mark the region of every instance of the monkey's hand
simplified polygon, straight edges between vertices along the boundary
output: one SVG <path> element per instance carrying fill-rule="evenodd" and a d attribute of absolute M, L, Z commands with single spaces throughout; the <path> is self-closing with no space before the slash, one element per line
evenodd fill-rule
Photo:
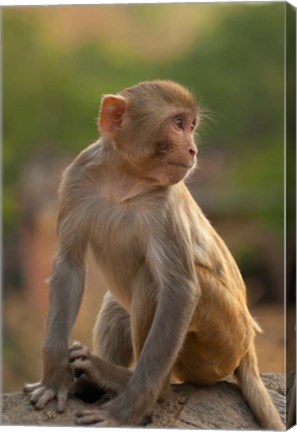
<path fill-rule="evenodd" d="M 89 409 L 76 412 L 76 416 L 77 418 L 76 423 L 80 425 L 92 424 L 93 426 L 106 427 L 129 426 L 136 426 L 142 424 L 145 418 L 148 413 L 146 408 L 147 404 L 142 395 L 138 394 L 137 401 L 129 392 L 125 391 L 123 393 L 114 399 L 100 406 L 100 409 Z"/>
<path fill-rule="evenodd" d="M 75 375 L 78 373 L 84 373 L 89 379 L 92 382 L 100 388 L 100 376 L 98 369 L 93 361 L 93 357 L 88 348 L 84 345 L 79 342 L 75 342 L 69 349 L 69 355 L 70 365 Z"/>
<path fill-rule="evenodd" d="M 57 412 L 64 412 L 68 395 L 74 391 L 74 380 L 72 371 L 69 365 L 65 366 L 58 365 L 52 370 L 52 374 L 48 374 L 42 378 L 42 380 L 37 383 L 31 384 L 26 384 L 24 387 L 24 392 L 30 393 L 30 402 L 34 405 L 35 409 L 41 410 L 51 401 L 56 398 L 57 400 Z"/>

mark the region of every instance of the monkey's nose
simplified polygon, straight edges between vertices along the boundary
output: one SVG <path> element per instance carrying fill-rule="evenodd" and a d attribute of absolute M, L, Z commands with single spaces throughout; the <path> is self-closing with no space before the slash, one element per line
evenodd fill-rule
<path fill-rule="evenodd" d="M 197 148 L 193 146 L 190 146 L 189 149 L 189 154 L 192 155 L 190 156 L 194 158 L 197 154 Z"/>

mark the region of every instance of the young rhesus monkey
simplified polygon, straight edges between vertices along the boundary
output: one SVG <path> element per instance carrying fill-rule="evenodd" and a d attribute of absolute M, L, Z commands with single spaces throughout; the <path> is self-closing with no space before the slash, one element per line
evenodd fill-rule
<path fill-rule="evenodd" d="M 153 81 L 140 83 L 117 94 L 103 96 L 99 121 L 101 139 L 83 151 L 65 171 L 60 188 L 58 226 L 58 249 L 50 281 L 50 306 L 43 355 L 43 376 L 39 383 L 25 386 L 25 390 L 31 393 L 31 402 L 40 410 L 51 400 L 57 397 L 57 410 L 63 412 L 68 394 L 74 385 L 73 370 L 81 369 L 92 382 L 118 391 L 118 396 L 95 410 L 88 410 L 78 413 L 78 424 L 96 423 L 101 426 L 137 425 L 151 409 L 162 391 L 168 386 L 171 376 L 180 381 L 201 385 L 213 383 L 234 372 L 245 397 L 262 427 L 270 429 L 283 429 L 284 425 L 259 375 L 254 345 L 255 332 L 260 330 L 248 311 L 244 282 L 233 258 L 223 241 L 211 226 L 185 185 L 184 180 L 195 168 L 197 151 L 193 136 L 200 118 L 199 110 L 191 93 L 179 84 L 168 81 Z M 94 330 L 94 354 L 78 342 L 68 349 L 71 331 L 79 309 L 84 289 L 85 273 L 85 254 L 88 246 L 91 250 L 109 285 Z"/>

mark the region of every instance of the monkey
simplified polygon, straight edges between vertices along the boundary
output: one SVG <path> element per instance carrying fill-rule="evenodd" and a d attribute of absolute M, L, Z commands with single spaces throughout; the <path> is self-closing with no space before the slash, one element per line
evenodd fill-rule
<path fill-rule="evenodd" d="M 230 375 L 234 375 L 253 413 L 263 428 L 282 430 L 284 425 L 260 377 L 254 343 L 255 335 L 261 329 L 248 311 L 245 284 L 233 256 L 191 195 L 184 181 L 196 168 L 198 151 L 195 138 L 203 113 L 191 92 L 180 84 L 167 80 L 145 81 L 114 94 L 107 94 L 102 98 L 98 123 L 101 138 L 80 153 L 64 172 L 59 191 L 59 208 L 57 224 L 57 251 L 49 283 L 49 308 L 46 333 L 43 349 L 43 373 L 39 383 L 25 385 L 24 390 L 30 394 L 30 400 L 36 409 L 43 409 L 50 400 L 57 399 L 57 412 L 64 412 L 67 398 L 75 386 L 74 373 L 79 370 L 94 384 L 116 390 L 116 396 L 96 410 L 87 410 L 77 413 L 77 423 L 103 426 L 138 425 L 173 381 L 204 385 L 212 384 Z M 93 330 L 93 352 L 79 342 L 69 347 L 70 336 L 83 296 L 85 276 L 85 256 L 89 248 L 105 278 L 108 287 Z"/>

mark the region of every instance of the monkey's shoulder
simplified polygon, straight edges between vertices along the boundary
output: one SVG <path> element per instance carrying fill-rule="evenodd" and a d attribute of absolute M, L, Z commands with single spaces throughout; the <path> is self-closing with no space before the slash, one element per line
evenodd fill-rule
<path fill-rule="evenodd" d="M 91 144 L 80 152 L 76 158 L 72 162 L 71 166 L 75 167 L 76 169 L 85 167 L 86 168 L 90 167 L 91 166 L 101 164 L 105 156 L 106 156 L 104 150 L 105 148 L 99 140 Z"/>

